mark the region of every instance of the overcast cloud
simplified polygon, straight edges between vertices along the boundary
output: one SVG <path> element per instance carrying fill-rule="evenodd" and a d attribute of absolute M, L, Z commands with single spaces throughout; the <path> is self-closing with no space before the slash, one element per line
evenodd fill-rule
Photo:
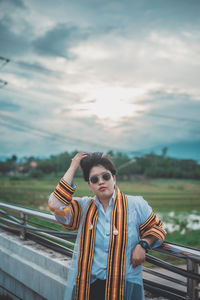
<path fill-rule="evenodd" d="M 90 151 L 100 150 L 105 151 L 112 149 L 130 151 L 178 142 L 200 141 L 200 123 L 199 119 L 200 103 L 200 22 L 199 18 L 200 2 L 196 0 L 160 1 L 100 1 L 84 0 L 74 1 L 4 0 L 0 0 L 0 121 L 1 155 L 47 155 L 76 149 Z"/>

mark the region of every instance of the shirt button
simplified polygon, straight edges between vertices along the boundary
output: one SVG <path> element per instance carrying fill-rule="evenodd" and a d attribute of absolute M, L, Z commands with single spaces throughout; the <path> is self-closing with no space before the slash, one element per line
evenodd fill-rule
<path fill-rule="evenodd" d="M 106 236 L 109 236 L 111 234 L 108 232 L 107 231 Z"/>

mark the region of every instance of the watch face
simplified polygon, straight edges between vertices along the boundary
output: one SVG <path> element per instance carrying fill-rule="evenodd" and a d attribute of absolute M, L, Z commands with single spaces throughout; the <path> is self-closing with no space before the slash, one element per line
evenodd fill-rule
<path fill-rule="evenodd" d="M 148 243 L 145 241 L 140 241 L 139 243 L 143 248 L 147 250 L 148 249 L 149 249 Z"/>

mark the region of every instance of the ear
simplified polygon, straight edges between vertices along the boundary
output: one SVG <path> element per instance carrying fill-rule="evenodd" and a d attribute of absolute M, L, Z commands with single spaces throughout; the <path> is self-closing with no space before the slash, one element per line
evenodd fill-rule
<path fill-rule="evenodd" d="M 91 190 L 90 182 L 88 180 L 88 185 Z"/>

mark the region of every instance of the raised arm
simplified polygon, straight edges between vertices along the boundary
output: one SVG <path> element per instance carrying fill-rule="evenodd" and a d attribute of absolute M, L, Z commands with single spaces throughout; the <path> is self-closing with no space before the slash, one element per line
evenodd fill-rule
<path fill-rule="evenodd" d="M 63 180 L 70 185 L 71 185 L 75 174 L 78 169 L 80 165 L 80 161 L 84 158 L 88 156 L 88 153 L 86 152 L 80 152 L 76 154 L 72 160 L 71 164 L 69 168 L 66 172 L 63 177 Z"/>
<path fill-rule="evenodd" d="M 75 174 L 80 164 L 81 159 L 82 159 L 87 156 L 87 152 L 81 152 L 76 154 L 72 160 L 72 161 L 69 168 L 64 175 L 56 187 L 56 188 L 52 194 L 50 195 L 48 203 L 49 209 L 55 214 L 56 218 L 60 223 L 65 224 L 69 223 L 69 220 L 74 220 L 75 223 L 75 218 L 79 218 L 80 212 L 81 211 L 80 206 L 78 202 L 74 200 L 72 200 L 73 195 L 75 191 L 75 186 L 71 185 Z M 72 222 L 70 226 L 73 229 L 75 225 L 72 225 Z"/>

